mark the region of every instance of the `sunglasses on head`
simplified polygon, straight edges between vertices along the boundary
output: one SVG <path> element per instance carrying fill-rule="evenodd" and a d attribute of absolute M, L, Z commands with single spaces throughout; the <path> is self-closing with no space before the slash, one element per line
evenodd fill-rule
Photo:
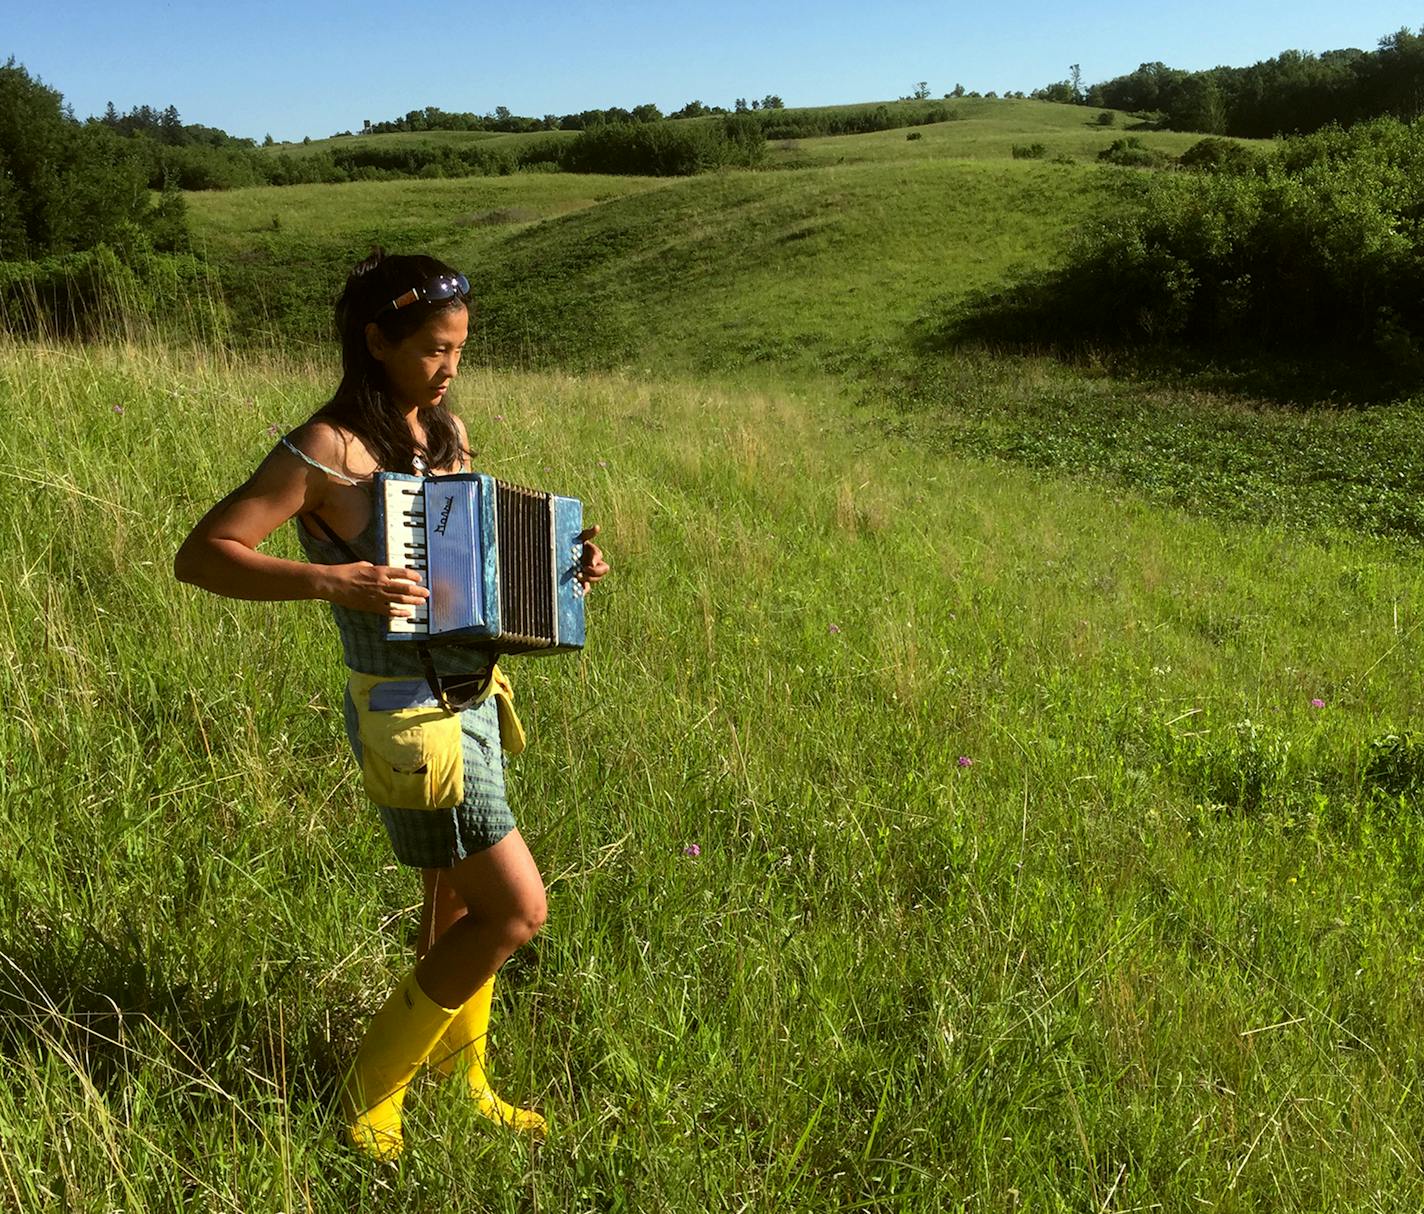
<path fill-rule="evenodd" d="M 470 292 L 470 284 L 464 274 L 439 274 L 420 286 L 414 287 L 385 304 L 374 314 L 374 318 L 416 303 L 432 303 L 444 301 L 455 297 L 466 298 Z"/>

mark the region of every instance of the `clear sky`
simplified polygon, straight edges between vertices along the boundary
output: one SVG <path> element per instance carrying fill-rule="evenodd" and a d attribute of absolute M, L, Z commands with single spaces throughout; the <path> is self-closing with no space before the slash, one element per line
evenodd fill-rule
<path fill-rule="evenodd" d="M 790 106 L 894 99 L 925 80 L 936 97 L 963 83 L 968 90 L 1029 90 L 1068 76 L 1069 64 L 1079 63 L 1086 83 L 1107 79 L 1155 59 L 1186 69 L 1244 65 L 1286 50 L 1374 49 L 1379 38 L 1405 26 L 1424 27 L 1424 7 L 1398 0 L 1198 0 L 1191 4 L 1146 4 L 1115 0 L 920 3 L 909 0 L 682 1 L 608 0 L 604 3 L 409 4 L 401 0 L 226 0 L 103 0 L 0 0 L 0 58 L 11 56 L 66 97 L 80 118 L 101 112 L 110 100 L 122 111 L 137 105 L 176 106 L 182 118 L 258 139 L 318 138 L 430 105 L 453 111 L 491 112 L 497 105 L 536 116 L 652 101 L 667 113 L 692 99 L 723 105 L 776 93 Z"/>

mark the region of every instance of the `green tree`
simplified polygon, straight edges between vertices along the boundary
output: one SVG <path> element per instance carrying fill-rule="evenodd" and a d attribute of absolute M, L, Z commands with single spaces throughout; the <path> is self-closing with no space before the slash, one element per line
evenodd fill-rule
<path fill-rule="evenodd" d="M 61 94 L 31 77 L 12 57 L 0 69 L 0 177 L 5 184 L 0 196 L 0 260 L 19 260 L 92 247 L 104 241 L 122 241 L 145 221 L 148 212 L 147 165 L 141 149 L 102 123 L 82 125 L 66 114 Z"/>

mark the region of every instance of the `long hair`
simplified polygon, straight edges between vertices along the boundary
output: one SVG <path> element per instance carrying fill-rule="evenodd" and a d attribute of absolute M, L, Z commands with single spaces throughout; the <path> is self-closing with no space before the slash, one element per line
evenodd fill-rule
<path fill-rule="evenodd" d="M 343 375 L 333 397 L 318 413 L 359 437 L 384 471 L 414 473 L 417 454 L 430 470 L 459 464 L 469 453 L 461 443 L 453 417 L 443 404 L 421 409 L 421 419 L 426 435 L 425 444 L 417 444 L 399 409 L 388 393 L 383 365 L 369 353 L 365 330 L 373 322 L 388 341 L 397 344 L 421 328 L 431 316 L 468 305 L 461 297 L 430 303 L 422 301 L 377 315 L 386 303 L 437 276 L 457 272 L 436 258 L 420 255 L 387 255 L 377 246 L 366 259 L 354 267 L 335 306 L 336 325 L 341 343 Z"/>

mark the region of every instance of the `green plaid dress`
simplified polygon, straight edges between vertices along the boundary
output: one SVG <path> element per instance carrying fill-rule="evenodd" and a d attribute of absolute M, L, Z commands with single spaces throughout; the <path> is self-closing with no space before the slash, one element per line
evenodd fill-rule
<path fill-rule="evenodd" d="M 498 842 L 517 826 L 506 799 L 505 770 L 495 698 L 491 697 L 461 713 L 464 795 L 458 806 L 438 810 L 377 807 L 398 861 L 415 868 L 445 868 Z M 385 620 L 381 616 L 332 604 L 331 609 L 341 640 L 345 664 L 352 670 L 383 677 L 425 677 L 419 655 L 413 643 L 385 641 Z M 351 558 L 336 545 L 309 532 L 300 519 L 293 519 L 299 541 L 309 561 L 322 564 L 344 564 Z M 473 674 L 473 655 L 457 649 L 436 647 L 431 650 L 440 675 Z M 375 512 L 365 530 L 347 544 L 362 559 L 378 561 Z M 347 691 L 344 706 L 346 733 L 359 766 L 362 756 L 356 710 Z M 309 463 L 314 461 L 288 446 Z"/>

